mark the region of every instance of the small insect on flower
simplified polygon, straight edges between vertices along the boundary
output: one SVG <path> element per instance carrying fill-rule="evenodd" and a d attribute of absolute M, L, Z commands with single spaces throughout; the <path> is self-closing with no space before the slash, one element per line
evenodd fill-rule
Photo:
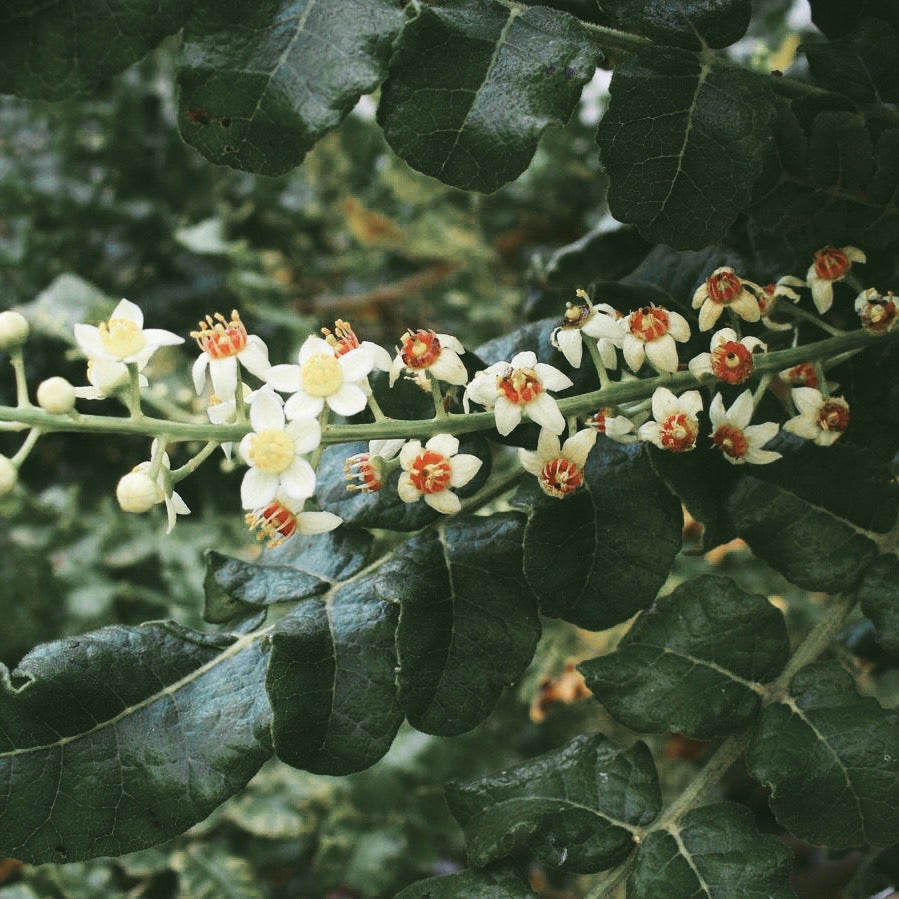
<path fill-rule="evenodd" d="M 729 409 L 725 410 L 723 399 L 720 394 L 716 394 L 709 408 L 709 416 L 712 427 L 711 442 L 720 450 L 727 461 L 733 464 L 766 464 L 781 458 L 781 454 L 762 449 L 778 432 L 778 424 L 771 422 L 755 425 L 749 425 L 754 411 L 754 405 L 751 391 L 745 390 L 734 402 Z"/>
<path fill-rule="evenodd" d="M 621 321 L 624 333 L 622 349 L 625 360 L 632 371 L 638 372 L 647 357 L 656 369 L 662 372 L 676 372 L 679 362 L 675 341 L 680 342 L 688 341 L 690 334 L 690 328 L 685 318 L 678 313 L 651 305 L 632 312 Z"/>
<path fill-rule="evenodd" d="M 298 501 L 279 491 L 274 499 L 262 507 L 246 514 L 245 520 L 250 530 L 255 531 L 257 540 L 265 543 L 270 550 L 277 547 L 296 534 L 311 535 L 323 533 L 333 530 L 343 523 L 339 516 L 327 511 L 302 511 L 305 500 Z"/>
<path fill-rule="evenodd" d="M 875 334 L 883 334 L 893 329 L 899 321 L 899 309 L 892 291 L 883 296 L 874 288 L 869 288 L 859 294 L 855 301 L 854 307 L 856 312 L 860 317 L 862 325 L 865 329 Z"/>
<path fill-rule="evenodd" d="M 396 355 L 391 364 L 389 382 L 392 387 L 403 370 L 407 370 L 414 379 L 422 380 L 429 373 L 433 378 L 455 385 L 464 385 L 468 379 L 467 371 L 459 356 L 465 352 L 463 345 L 459 340 L 451 335 L 438 333 L 432 330 L 419 329 L 415 331 L 407 330 L 404 334 Z"/>
<path fill-rule="evenodd" d="M 218 312 L 199 323 L 199 330 L 191 332 L 190 336 L 195 339 L 202 352 L 193 365 L 192 375 L 196 393 L 201 394 L 205 388 L 207 367 L 215 395 L 225 402 L 235 397 L 238 383 L 238 363 L 260 379 L 264 381 L 270 369 L 268 349 L 263 340 L 255 335 L 249 335 L 237 311 L 233 309 L 230 321 Z"/>
<path fill-rule="evenodd" d="M 639 438 L 671 452 L 685 452 L 694 449 L 699 430 L 697 414 L 702 408 L 702 399 L 698 390 L 687 391 L 678 397 L 665 387 L 657 387 L 652 395 L 652 410 L 655 421 L 648 421 L 641 426 L 638 432 Z"/>
<path fill-rule="evenodd" d="M 799 414 L 783 424 L 784 430 L 822 446 L 829 446 L 842 436 L 849 423 L 849 406 L 846 400 L 840 397 L 826 397 L 818 390 L 811 387 L 796 387 L 791 392 L 793 402 Z"/>
<path fill-rule="evenodd" d="M 754 366 L 754 353 L 758 351 L 765 352 L 768 346 L 759 339 L 752 336 L 738 339 L 735 331 L 729 328 L 725 328 L 718 331 L 712 336 L 709 353 L 700 354 L 689 361 L 688 368 L 697 377 L 711 372 L 719 380 L 729 384 L 738 384 L 744 382 L 751 376 Z"/>
<path fill-rule="evenodd" d="M 813 301 L 819 314 L 823 314 L 830 309 L 833 301 L 833 284 L 844 279 L 849 272 L 854 262 L 866 263 L 866 254 L 861 250 L 853 246 L 845 246 L 841 248 L 826 246 L 815 253 L 814 260 L 807 273 L 806 280 L 811 290 Z"/>
<path fill-rule="evenodd" d="M 541 429 L 536 452 L 519 449 L 518 453 L 520 461 L 525 470 L 537 477 L 540 487 L 547 495 L 562 499 L 578 489 L 584 482 L 584 468 L 588 456 L 596 441 L 597 431 L 588 428 L 578 432 L 561 444 L 557 435 L 545 429 Z"/>
<path fill-rule="evenodd" d="M 577 369 L 581 365 L 584 335 L 596 339 L 600 358 L 606 369 L 613 369 L 617 367 L 617 348 L 621 348 L 623 333 L 618 322 L 622 317 L 620 313 L 608 304 L 593 305 L 585 291 L 580 289 L 575 294 L 584 302 L 576 304 L 567 301 L 561 324 L 551 332 L 551 344 L 560 350 L 570 364 Z"/>
<path fill-rule="evenodd" d="M 738 277 L 732 267 L 724 266 L 717 269 L 695 290 L 691 307 L 700 309 L 699 318 L 699 330 L 706 331 L 713 327 L 726 306 L 744 320 L 754 322 L 760 319 L 760 311 L 757 295 L 762 289 L 755 283 Z"/>
<path fill-rule="evenodd" d="M 345 479 L 349 482 L 346 489 L 366 493 L 376 492 L 385 486 L 388 470 L 387 463 L 399 453 L 405 443 L 405 439 L 370 440 L 368 451 L 356 454 L 348 458 L 344 466 Z"/>
<path fill-rule="evenodd" d="M 403 470 L 398 481 L 398 493 L 403 502 L 412 503 L 423 497 L 426 504 L 445 515 L 460 512 L 461 503 L 457 495 L 450 490 L 465 485 L 475 476 L 481 467 L 482 461 L 476 456 L 469 454 L 458 454 L 459 440 L 452 435 L 438 434 L 428 440 L 424 447 L 416 440 L 407 441 L 400 453 L 400 463 Z"/>

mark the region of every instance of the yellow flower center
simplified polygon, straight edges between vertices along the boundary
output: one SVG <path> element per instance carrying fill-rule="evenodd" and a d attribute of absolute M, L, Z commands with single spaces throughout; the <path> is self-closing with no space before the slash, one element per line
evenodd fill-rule
<path fill-rule="evenodd" d="M 136 323 L 128 319 L 114 318 L 99 325 L 98 329 L 101 342 L 105 350 L 112 356 L 122 359 L 138 353 L 144 348 L 146 342 L 142 331 Z"/>
<path fill-rule="evenodd" d="M 294 443 L 288 434 L 281 430 L 270 429 L 254 434 L 251 439 L 248 462 L 263 472 L 273 474 L 279 474 L 285 471 L 293 463 L 296 453 Z"/>
<path fill-rule="evenodd" d="M 301 370 L 302 388 L 308 394 L 318 397 L 327 397 L 337 392 L 343 383 L 343 377 L 337 357 L 324 353 L 320 353 L 313 356 L 304 363 Z"/>

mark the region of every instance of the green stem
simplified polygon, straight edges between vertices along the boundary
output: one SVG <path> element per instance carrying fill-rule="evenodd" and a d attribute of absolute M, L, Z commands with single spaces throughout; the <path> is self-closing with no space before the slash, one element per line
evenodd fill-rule
<path fill-rule="evenodd" d="M 582 338 L 583 342 L 586 343 L 599 379 L 601 389 L 607 389 L 612 385 L 606 368 L 600 354 L 597 342 L 593 339 L 589 338 Z"/>
<path fill-rule="evenodd" d="M 381 408 L 373 393 L 370 393 L 368 399 L 368 406 L 371 411 L 376 422 L 383 421 L 388 418 L 387 417 Z"/>
<path fill-rule="evenodd" d="M 220 445 L 219 441 L 210 440 L 201 450 L 186 463 L 171 472 L 171 479 L 173 484 L 182 480 L 194 472 Z"/>
<path fill-rule="evenodd" d="M 27 380 L 25 371 L 23 351 L 21 347 L 10 349 L 10 361 L 14 370 L 16 386 L 16 398 L 17 406 L 22 407 L 30 407 L 31 405 L 28 394 Z"/>
<path fill-rule="evenodd" d="M 240 423 L 246 423 L 248 419 L 246 404 L 244 396 L 243 385 L 240 365 L 238 362 L 236 374 L 237 379 L 235 395 L 236 422 Z"/>
<path fill-rule="evenodd" d="M 40 428 L 35 427 L 30 430 L 21 447 L 10 460 L 14 467 L 18 469 L 27 458 L 42 433 Z"/>
<path fill-rule="evenodd" d="M 148 472 L 148 476 L 155 481 L 161 469 L 167 445 L 167 441 L 161 438 L 157 438 L 153 454 L 151 460 L 150 468 Z"/>
<path fill-rule="evenodd" d="M 834 327 L 828 324 L 817 316 L 798 306 L 784 303 L 779 307 L 778 311 L 784 314 L 800 320 L 806 321 L 833 336 L 838 337 L 850 333 Z"/>
<path fill-rule="evenodd" d="M 753 408 L 757 407 L 774 377 L 773 373 L 770 372 L 763 375 L 760 379 L 758 385 L 753 393 Z"/>
<path fill-rule="evenodd" d="M 139 421 L 144 416 L 141 407 L 140 376 L 138 367 L 136 363 L 127 363 L 127 367 L 129 375 L 129 385 L 126 404 L 132 420 Z"/>
<path fill-rule="evenodd" d="M 448 414 L 444 405 L 444 396 L 436 378 L 431 377 L 430 382 L 431 390 L 435 408 L 435 419 L 441 420 L 446 418 Z"/>

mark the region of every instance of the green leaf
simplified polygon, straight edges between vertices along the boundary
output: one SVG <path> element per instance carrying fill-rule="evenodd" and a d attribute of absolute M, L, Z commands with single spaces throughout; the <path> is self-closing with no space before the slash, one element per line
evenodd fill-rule
<path fill-rule="evenodd" d="M 768 483 L 755 476 L 745 474 L 736 484 L 725 499 L 726 507 L 739 536 L 745 540 L 756 555 L 763 559 L 793 583 L 805 589 L 834 593 L 853 588 L 877 553 L 877 547 L 871 540 L 857 532 L 854 526 L 804 499 L 787 487 Z"/>
<path fill-rule="evenodd" d="M 738 896 L 742 899 L 796 899 L 790 884 L 792 857 L 790 850 L 773 836 L 758 834 L 750 810 L 732 803 L 718 803 L 697 808 L 684 815 L 677 824 L 669 824 L 666 829 L 650 832 L 638 851 L 634 870 L 628 882 L 627 899 L 701 899 L 727 899 Z"/>
<path fill-rule="evenodd" d="M 394 899 L 458 899 L 463 896 L 467 899 L 531 899 L 536 896 L 525 878 L 509 864 L 498 864 L 479 870 L 466 870 L 452 874 L 428 878 L 414 883 L 397 893 Z"/>
<path fill-rule="evenodd" d="M 519 766 L 470 782 L 451 782 L 445 789 L 451 811 L 465 831 L 470 863 L 478 866 L 527 849 L 543 863 L 577 873 L 591 873 L 614 866 L 634 849 L 634 831 L 650 823 L 660 812 L 661 796 L 651 753 L 641 741 L 622 751 L 601 734 L 579 736 L 562 748 L 531 759 Z"/>
<path fill-rule="evenodd" d="M 404 29 L 391 62 L 389 75 L 383 86 L 378 118 L 393 150 L 414 168 L 462 189 L 490 192 L 521 174 L 530 162 L 541 134 L 548 125 L 566 123 L 586 82 L 593 76 L 599 54 L 585 28 L 572 15 L 542 6 L 527 8 L 488 0 L 475 4 L 458 0 L 443 0 L 422 7 L 418 17 Z"/>
<path fill-rule="evenodd" d="M 207 620 L 230 620 L 222 617 L 230 608 L 245 612 L 247 606 L 255 608 L 281 602 L 298 601 L 325 593 L 339 580 L 348 578 L 362 568 L 368 559 L 372 538 L 368 532 L 341 527 L 332 532 L 289 539 L 279 546 L 265 550 L 257 561 L 251 562 L 229 557 L 212 550 L 206 553 Z M 215 619 L 209 619 L 210 602 L 216 602 Z M 229 604 L 228 598 L 237 601 Z"/>
<path fill-rule="evenodd" d="M 760 704 L 759 685 L 775 679 L 789 658 L 789 642 L 782 614 L 764 597 L 743 592 L 731 579 L 706 575 L 690 579 L 642 613 L 614 652 L 578 665 L 596 699 L 617 719 L 636 732 L 677 732 L 698 740 L 712 739 L 743 729 L 757 713 Z"/>
<path fill-rule="evenodd" d="M 380 596 L 402 605 L 396 637 L 399 670 L 397 676 L 400 699 L 411 725 L 430 734 L 453 735 L 468 731 L 489 715 L 505 687 L 515 683 L 530 662 L 541 632 L 534 597 L 522 576 L 522 544 L 523 518 L 514 512 L 484 517 L 460 517 L 410 539 L 383 567 L 376 584 Z"/>
<path fill-rule="evenodd" d="M 271 641 L 271 654 L 265 681 L 274 716 L 272 729 L 275 751 L 280 759 L 293 766 L 321 774 L 340 775 L 362 770 L 380 759 L 389 748 L 404 716 L 396 699 L 394 634 L 398 607 L 376 597 L 373 574 L 340 587 L 325 598 L 308 599 L 278 623 Z"/>
<path fill-rule="evenodd" d="M 530 482 L 520 496 L 529 498 L 532 505 L 524 539 L 524 569 L 528 582 L 537 594 L 543 614 L 564 619 L 587 629 L 602 630 L 625 620 L 651 603 L 665 581 L 681 543 L 682 514 L 680 504 L 655 474 L 644 449 L 640 445 L 622 446 L 601 437 L 586 462 L 584 489 L 562 500 L 545 496 Z"/>
<path fill-rule="evenodd" d="M 779 822 L 796 836 L 820 846 L 847 847 L 868 843 L 882 847 L 894 841 L 899 830 L 899 730 L 895 714 L 884 711 L 874 698 L 858 696 L 851 677 L 837 663 L 829 662 L 803 667 L 792 681 L 788 697 L 765 708 L 747 751 L 748 772 L 771 788 L 770 805 Z"/>
<path fill-rule="evenodd" d="M 597 133 L 602 162 L 610 178 L 609 207 L 618 220 L 636 225 L 646 240 L 669 244 L 675 248 L 698 249 L 722 236 L 750 200 L 752 184 L 761 173 L 773 115 L 771 85 L 750 72 L 721 67 L 688 51 L 655 48 L 637 51 L 616 66 L 610 88 L 611 102 Z"/>
<path fill-rule="evenodd" d="M 681 0 L 675 4 L 667 0 L 602 0 L 602 9 L 614 18 L 619 28 L 645 35 L 655 43 L 691 49 L 700 49 L 703 43 L 712 48 L 726 47 L 740 39 L 746 32 L 752 13 L 750 0 Z"/>
<path fill-rule="evenodd" d="M 122 70 L 142 57 L 165 37 L 181 28 L 191 9 L 190 0 L 81 0 L 77 3 L 40 0 L 13 0 L 0 7 L 0 94 L 10 93 L 28 97 L 56 100 L 95 88 L 100 81 Z"/>
<path fill-rule="evenodd" d="M 867 570 L 859 588 L 858 596 L 863 613 L 872 621 L 875 627 L 877 641 L 889 652 L 899 655 L 899 559 L 893 555 L 882 555 L 875 560 Z"/>
<path fill-rule="evenodd" d="M 401 5 L 385 0 L 261 0 L 248 5 L 237 0 L 201 0 L 187 24 L 178 77 L 180 88 L 180 126 L 182 137 L 212 162 L 267 175 L 280 175 L 299 164 L 307 152 L 325 132 L 335 127 L 352 109 L 360 95 L 374 89 L 384 77 L 391 44 L 405 21 Z"/>
<path fill-rule="evenodd" d="M 265 658 L 255 637 L 214 637 L 163 623 L 151 623 L 136 627 L 116 626 L 36 647 L 10 676 L 0 668 L 0 778 L 5 786 L 0 805 L 0 854 L 34 863 L 71 861 L 105 855 L 119 855 L 169 839 L 203 818 L 246 784 L 270 753 L 268 730 L 271 715 L 262 687 Z"/>
<path fill-rule="evenodd" d="M 804 44 L 799 47 L 806 55 L 812 77 L 829 90 L 844 94 L 859 102 L 877 102 L 894 103 L 899 101 L 899 79 L 892 63 L 895 46 L 899 40 L 899 33 L 886 22 L 880 19 L 866 18 L 849 35 L 827 43 Z"/>
<path fill-rule="evenodd" d="M 267 895 L 259 881 L 253 866 L 245 859 L 231 853 L 221 846 L 213 844 L 190 845 L 174 853 L 171 858 L 171 867 L 179 874 L 179 895 L 193 899 L 262 899 Z"/>

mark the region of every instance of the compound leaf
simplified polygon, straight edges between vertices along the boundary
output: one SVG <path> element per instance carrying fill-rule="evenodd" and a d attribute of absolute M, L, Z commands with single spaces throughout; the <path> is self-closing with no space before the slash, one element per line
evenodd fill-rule
<path fill-rule="evenodd" d="M 644 449 L 637 445 L 623 446 L 601 437 L 586 462 L 584 489 L 562 500 L 545 496 L 529 484 L 531 508 L 524 539 L 524 569 L 529 583 L 537 594 L 543 614 L 564 619 L 585 628 L 599 630 L 616 625 L 650 604 L 666 579 L 681 544 L 682 511 L 679 503 L 654 472 Z"/>
<path fill-rule="evenodd" d="M 488 0 L 475 4 L 454 0 L 424 5 L 418 17 L 402 32 L 384 84 L 378 117 L 390 146 L 412 167 L 456 187 L 490 193 L 522 173 L 532 158 L 541 132 L 549 125 L 566 123 L 586 82 L 593 76 L 599 54 L 579 20 L 564 12 L 540 6 L 525 7 Z"/>
<path fill-rule="evenodd" d="M 212 636 L 157 621 L 137 627 L 114 626 L 36 647 L 11 675 L 0 669 L 0 854 L 35 863 L 72 861 L 107 855 L 119 855 L 169 839 L 207 816 L 213 808 L 240 790 L 270 755 L 268 727 L 272 716 L 262 686 L 265 663 L 258 636 Z"/>
<path fill-rule="evenodd" d="M 699 576 L 683 584 L 642 613 L 613 653 L 580 664 L 592 693 L 614 717 L 637 732 L 678 732 L 694 739 L 709 740 L 744 728 L 760 708 L 759 685 L 775 678 L 787 661 L 790 647 L 782 614 L 763 597 L 746 593 L 727 577 Z"/>
<path fill-rule="evenodd" d="M 315 142 L 349 113 L 361 94 L 373 90 L 384 77 L 391 44 L 405 21 L 400 4 L 384 0 L 265 0 L 248 4 L 232 0 L 200 0 L 186 27 L 179 74 L 181 136 L 212 162 L 267 175 L 279 175 L 298 165 Z"/>
<path fill-rule="evenodd" d="M 723 68 L 696 54 L 682 50 L 654 48 L 635 52 L 615 67 L 610 89 L 610 104 L 597 133 L 603 165 L 610 177 L 609 202 L 611 213 L 621 221 L 636 225 L 647 240 L 687 249 L 699 249 L 721 237 L 750 200 L 752 185 L 761 173 L 774 112 L 770 86 L 750 72 Z"/>
<path fill-rule="evenodd" d="M 522 575 L 522 515 L 510 513 L 483 517 L 459 517 L 410 539 L 383 568 L 376 585 L 380 596 L 402 605 L 395 642 L 400 665 L 397 676 L 400 699 L 409 721 L 421 731 L 449 736 L 470 730 L 491 712 L 503 689 L 518 680 L 531 660 L 541 632 L 535 600 Z"/>
<path fill-rule="evenodd" d="M 638 851 L 634 870 L 628 882 L 627 899 L 652 899 L 663 896 L 667 899 L 718 899 L 738 895 L 743 899 L 796 899 L 790 884 L 792 854 L 777 838 L 757 832 L 750 810 L 734 803 L 719 803 L 700 807 L 689 812 L 675 824 L 649 834 Z"/>
<path fill-rule="evenodd" d="M 747 765 L 751 774 L 771 788 L 770 805 L 779 822 L 795 835 L 817 845 L 848 847 L 867 843 L 884 847 L 894 841 L 899 829 L 899 729 L 894 716 L 884 711 L 874 698 L 858 696 L 850 675 L 834 662 L 824 662 L 802 668 L 791 683 L 788 697 L 765 708 L 747 749 Z"/>
<path fill-rule="evenodd" d="M 471 863 L 479 866 L 527 848 L 544 863 L 578 873 L 591 873 L 616 865 L 634 848 L 633 830 L 652 822 L 660 810 L 661 796 L 651 753 L 641 741 L 622 751 L 601 734 L 579 736 L 562 748 L 537 757 L 519 766 L 473 781 L 448 783 L 446 790 L 448 805 L 464 830 Z"/>

